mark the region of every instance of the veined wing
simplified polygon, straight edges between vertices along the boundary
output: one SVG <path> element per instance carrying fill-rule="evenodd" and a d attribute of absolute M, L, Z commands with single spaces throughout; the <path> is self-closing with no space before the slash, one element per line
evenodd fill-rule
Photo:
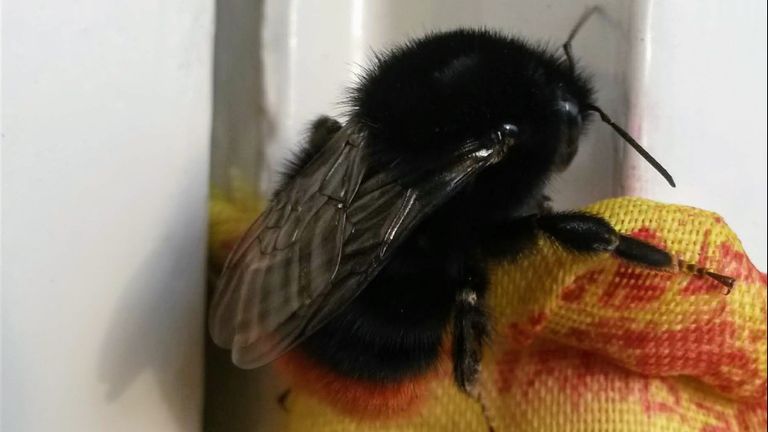
<path fill-rule="evenodd" d="M 424 176 L 404 187 L 393 171 L 368 172 L 364 138 L 349 125 L 340 131 L 296 177 L 279 191 L 265 211 L 248 230 L 228 258 L 211 305 L 209 323 L 212 336 L 217 345 L 232 349 L 233 361 L 239 366 L 247 368 L 260 366 L 272 360 L 317 330 L 358 295 L 388 260 L 392 253 L 421 220 L 449 198 L 482 169 L 500 160 L 507 147 L 502 145 L 481 148 L 476 142 L 468 146 L 432 175 Z"/>

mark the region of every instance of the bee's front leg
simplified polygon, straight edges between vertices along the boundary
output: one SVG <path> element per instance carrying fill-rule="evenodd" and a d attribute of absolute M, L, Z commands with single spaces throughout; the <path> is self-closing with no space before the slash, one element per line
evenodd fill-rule
<path fill-rule="evenodd" d="M 605 220 L 597 216 L 578 212 L 572 213 L 555 213 L 535 216 L 533 220 L 537 228 L 546 233 L 565 247 L 578 252 L 610 252 L 624 260 L 655 269 L 670 271 L 681 271 L 701 277 L 708 277 L 723 285 L 728 293 L 736 281 L 728 276 L 716 273 L 710 270 L 682 260 L 673 256 L 666 251 L 643 241 L 619 233 Z"/>
<path fill-rule="evenodd" d="M 583 212 L 557 212 L 531 215 L 488 224 L 480 231 L 484 244 L 484 250 L 490 258 L 499 259 L 515 258 L 533 245 L 536 233 L 543 232 L 568 250 L 584 253 L 610 253 L 627 261 L 653 269 L 675 272 L 679 271 L 713 279 L 724 286 L 728 293 L 736 281 L 728 276 L 719 274 L 675 257 L 666 251 L 643 241 L 617 232 L 611 224 L 601 217 Z"/>
<path fill-rule="evenodd" d="M 610 223 L 598 216 L 580 212 L 558 212 L 531 216 L 534 228 L 547 234 L 563 246 L 570 250 L 580 252 L 613 252 L 620 246 L 622 236 L 614 229 Z"/>
<path fill-rule="evenodd" d="M 669 269 L 673 267 L 675 261 L 673 256 L 660 248 L 634 238 L 618 233 L 610 223 L 602 218 L 591 214 L 580 212 L 561 212 L 534 216 L 535 227 L 547 234 L 563 246 L 573 251 L 586 253 L 595 252 L 609 252 L 628 261 L 652 268 L 663 269 Z"/>

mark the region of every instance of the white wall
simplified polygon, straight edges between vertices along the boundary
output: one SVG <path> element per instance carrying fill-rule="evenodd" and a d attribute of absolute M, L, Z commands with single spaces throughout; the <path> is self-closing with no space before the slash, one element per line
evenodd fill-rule
<path fill-rule="evenodd" d="M 3 3 L 2 30 L 2 387 L 3 416 L 0 428 L 4 431 L 193 431 L 200 428 L 202 368 L 205 222 L 208 176 L 213 2 L 209 0 L 141 0 L 97 1 L 8 0 Z"/>
<path fill-rule="evenodd" d="M 679 186 L 675 189 L 669 188 L 659 176 L 635 155 L 629 155 L 624 184 L 628 193 L 699 207 L 720 213 L 743 241 L 749 255 L 761 270 L 766 271 L 767 208 L 766 99 L 766 2 L 762 0 L 744 0 L 725 2 L 718 0 L 701 0 L 696 2 L 645 0 L 636 3 L 636 18 L 632 39 L 634 66 L 632 70 L 631 130 L 672 173 Z"/>

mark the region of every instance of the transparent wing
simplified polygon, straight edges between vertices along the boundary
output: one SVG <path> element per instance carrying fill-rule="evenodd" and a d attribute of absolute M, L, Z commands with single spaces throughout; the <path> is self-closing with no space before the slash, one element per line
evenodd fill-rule
<path fill-rule="evenodd" d="M 416 225 L 437 206 L 447 199 L 480 170 L 500 159 L 503 149 L 469 147 L 437 173 L 405 189 L 390 171 L 365 175 L 364 140 L 347 125 L 299 175 L 279 192 L 265 211 L 253 224 L 230 254 L 211 304 L 209 323 L 212 336 L 217 345 L 232 349 L 233 360 L 239 367 L 252 368 L 269 362 L 317 330 L 355 297 L 386 263 L 391 253 Z"/>

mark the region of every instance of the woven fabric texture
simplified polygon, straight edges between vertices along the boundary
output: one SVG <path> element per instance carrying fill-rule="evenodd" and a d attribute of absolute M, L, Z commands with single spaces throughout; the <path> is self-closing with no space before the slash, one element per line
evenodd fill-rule
<path fill-rule="evenodd" d="M 278 360 L 277 368 L 292 384 L 286 431 L 488 431 L 488 422 L 498 431 L 766 431 L 766 275 L 753 267 L 736 236 L 718 215 L 694 208 L 663 204 L 636 198 L 619 198 L 602 201 L 584 209 L 608 219 L 619 231 L 658 245 L 680 258 L 738 279 L 734 290 L 726 296 L 718 282 L 686 274 L 652 271 L 623 262 L 608 254 L 580 255 L 568 252 L 544 236 L 538 237 L 536 247 L 514 262 L 501 263 L 489 269 L 492 282 L 489 300 L 494 326 L 492 343 L 485 352 L 479 389 L 482 405 L 458 391 L 452 383 L 449 358 L 444 358 L 431 375 L 385 386 L 345 379 L 293 353 Z M 211 206 L 211 257 L 219 262 L 260 206 L 214 197 Z"/>

